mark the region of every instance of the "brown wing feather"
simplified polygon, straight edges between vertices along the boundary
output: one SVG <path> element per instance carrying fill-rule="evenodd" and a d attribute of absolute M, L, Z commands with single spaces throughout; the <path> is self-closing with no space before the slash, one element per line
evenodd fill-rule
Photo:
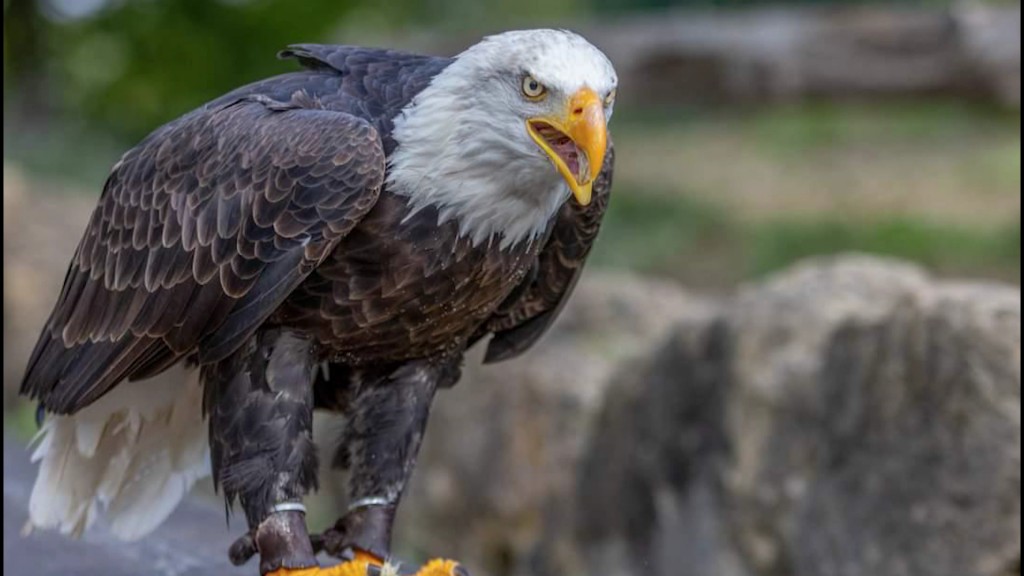
<path fill-rule="evenodd" d="M 599 230 L 610 196 L 614 166 L 614 148 L 609 144 L 603 168 L 594 184 L 592 202 L 586 207 L 570 200 L 562 207 L 547 241 L 539 255 L 533 271 L 499 308 L 473 340 L 493 332 L 485 357 L 485 363 L 500 362 L 520 355 L 536 342 L 547 330 L 563 308 L 574 288 Z"/>
<path fill-rule="evenodd" d="M 70 413 L 92 402 L 123 379 L 149 376 L 195 352 L 203 362 L 227 356 L 255 329 L 376 203 L 384 177 L 384 155 L 378 134 L 369 123 L 348 114 L 315 108 L 310 99 L 297 95 L 289 102 L 273 102 L 263 97 L 246 97 L 225 105 L 203 108 L 158 130 L 123 157 L 114 168 L 69 269 L 61 295 L 33 353 L 21 389 L 53 412 Z"/>

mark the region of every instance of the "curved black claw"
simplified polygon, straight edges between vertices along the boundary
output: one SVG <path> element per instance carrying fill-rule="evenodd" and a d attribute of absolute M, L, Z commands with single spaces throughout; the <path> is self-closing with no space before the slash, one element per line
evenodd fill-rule
<path fill-rule="evenodd" d="M 258 553 L 253 530 L 239 537 L 230 547 L 228 554 L 233 565 L 238 566 L 245 564 L 249 560 Z"/>
<path fill-rule="evenodd" d="M 325 545 L 325 538 L 323 534 L 318 534 L 314 533 L 309 535 L 311 545 L 313 549 L 313 554 L 318 554 L 326 550 Z"/>
<path fill-rule="evenodd" d="M 350 548 L 344 545 L 344 539 L 342 531 L 335 526 L 327 529 L 319 534 L 310 534 L 310 541 L 315 554 L 323 552 L 332 557 L 345 561 L 353 559 L 353 554 Z"/>

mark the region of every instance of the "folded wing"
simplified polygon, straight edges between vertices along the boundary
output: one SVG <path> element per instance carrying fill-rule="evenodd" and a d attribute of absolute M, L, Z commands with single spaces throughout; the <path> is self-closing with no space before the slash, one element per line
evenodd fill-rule
<path fill-rule="evenodd" d="M 318 108 L 316 102 L 298 92 L 289 102 L 276 102 L 257 96 L 199 110 L 161 128 L 129 152 L 115 166 L 69 268 L 60 297 L 32 355 L 21 389 L 53 413 L 71 413 L 89 404 L 123 380 L 150 377 L 192 353 L 205 362 L 226 357 L 244 341 L 375 204 L 383 181 L 385 164 L 380 138 L 372 125 L 351 115 Z"/>

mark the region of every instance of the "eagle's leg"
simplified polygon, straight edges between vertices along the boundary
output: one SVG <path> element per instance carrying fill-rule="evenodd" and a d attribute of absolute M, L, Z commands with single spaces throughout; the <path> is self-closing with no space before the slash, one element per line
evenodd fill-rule
<path fill-rule="evenodd" d="M 318 461 L 312 437 L 312 379 L 314 362 L 310 342 L 286 331 L 268 330 L 257 334 L 238 351 L 223 361 L 204 367 L 205 409 L 209 417 L 211 453 L 215 485 L 222 489 L 229 507 L 237 498 L 244 510 L 250 531 L 231 547 L 230 555 L 236 563 L 244 562 L 255 553 L 259 553 L 261 574 L 283 569 L 304 569 L 318 566 L 308 535 L 301 503 L 303 497 L 317 486 Z"/>
<path fill-rule="evenodd" d="M 347 411 L 348 421 L 335 464 L 349 469 L 349 510 L 323 537 L 323 546 L 328 553 L 341 558 L 353 553 L 358 557 L 370 558 L 380 562 L 389 558 L 393 521 L 403 492 L 414 467 L 434 395 L 438 387 L 448 386 L 458 378 L 460 359 L 441 361 L 419 361 L 407 363 L 381 378 L 362 373 L 357 390 Z M 435 566 L 430 574 L 462 573 L 455 563 L 448 563 L 448 572 Z"/>

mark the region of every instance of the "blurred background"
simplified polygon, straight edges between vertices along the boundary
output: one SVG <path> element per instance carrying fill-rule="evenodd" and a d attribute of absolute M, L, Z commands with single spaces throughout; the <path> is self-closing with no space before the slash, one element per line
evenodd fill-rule
<path fill-rule="evenodd" d="M 579 293 L 554 334 L 520 364 L 468 371 L 467 380 L 441 402 L 406 511 L 399 548 L 409 559 L 444 553 L 465 559 L 481 575 L 635 574 L 715 576 L 1020 575 L 1020 6 L 1011 0 L 869 2 L 822 0 L 770 3 L 751 0 L 397 0 L 4 0 L 4 410 L 10 439 L 33 434 L 32 410 L 14 397 L 20 374 L 109 169 L 120 155 L 151 130 L 236 86 L 296 67 L 273 56 L 288 43 L 313 42 L 375 45 L 452 55 L 489 32 L 533 26 L 572 27 L 605 51 L 619 70 L 620 90 L 612 129 L 618 157 L 613 201 Z M 333 519 L 341 481 L 331 480 L 324 489 L 321 525 Z M 328 422 L 317 432 L 327 438 L 337 430 Z"/>

